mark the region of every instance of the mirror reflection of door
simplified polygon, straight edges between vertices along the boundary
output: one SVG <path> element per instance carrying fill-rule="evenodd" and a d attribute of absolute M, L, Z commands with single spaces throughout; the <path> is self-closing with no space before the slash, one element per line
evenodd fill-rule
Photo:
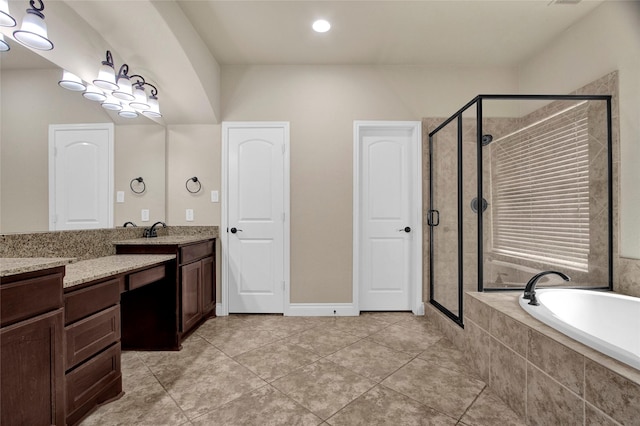
<path fill-rule="evenodd" d="M 50 125 L 49 130 L 49 230 L 66 230 L 108 228 L 113 227 L 113 204 L 114 172 L 113 160 L 114 154 L 114 127 L 112 123 L 90 124 Z"/>

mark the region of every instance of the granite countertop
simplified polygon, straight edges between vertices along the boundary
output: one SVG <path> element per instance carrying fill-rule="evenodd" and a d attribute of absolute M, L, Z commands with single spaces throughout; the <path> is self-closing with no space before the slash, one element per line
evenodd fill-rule
<path fill-rule="evenodd" d="M 0 258 L 0 277 L 2 277 L 51 268 L 52 268 L 69 264 L 75 260 L 74 258 Z"/>
<path fill-rule="evenodd" d="M 168 255 L 164 254 L 156 255 L 134 254 L 130 255 L 115 255 L 85 260 L 67 265 L 64 280 L 64 289 L 91 281 L 134 270 L 162 263 L 166 261 L 176 259 L 175 255 Z"/>
<path fill-rule="evenodd" d="M 215 235 L 170 235 L 166 236 L 162 236 L 150 238 L 140 238 L 117 241 L 112 242 L 117 245 L 177 245 L 186 244 L 209 240 L 210 239 L 215 238 Z"/>

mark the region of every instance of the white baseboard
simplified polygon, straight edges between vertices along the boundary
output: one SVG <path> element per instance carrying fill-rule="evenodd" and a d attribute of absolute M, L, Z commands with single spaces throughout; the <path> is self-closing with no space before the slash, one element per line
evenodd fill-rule
<path fill-rule="evenodd" d="M 358 310 L 357 311 L 352 303 L 291 303 L 287 309 L 285 309 L 285 316 L 357 316 L 360 314 Z"/>
<path fill-rule="evenodd" d="M 216 303 L 216 316 L 227 316 L 230 314 L 225 310 L 223 310 L 223 308 L 222 303 Z"/>
<path fill-rule="evenodd" d="M 291 303 L 288 309 L 285 309 L 284 316 L 359 316 L 360 312 L 356 309 L 352 303 Z M 228 316 L 229 314 L 225 309 L 224 311 L 221 303 L 216 303 L 216 316 Z M 419 303 L 414 314 L 420 316 L 425 315 L 425 307 L 424 303 Z"/>

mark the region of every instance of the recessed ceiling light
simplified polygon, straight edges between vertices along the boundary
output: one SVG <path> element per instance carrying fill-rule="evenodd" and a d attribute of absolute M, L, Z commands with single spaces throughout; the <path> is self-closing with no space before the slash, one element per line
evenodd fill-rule
<path fill-rule="evenodd" d="M 322 20 L 317 20 L 313 23 L 312 27 L 314 31 L 321 33 L 323 33 L 329 31 L 331 27 L 331 25 L 328 21 L 324 20 L 320 19 Z"/>

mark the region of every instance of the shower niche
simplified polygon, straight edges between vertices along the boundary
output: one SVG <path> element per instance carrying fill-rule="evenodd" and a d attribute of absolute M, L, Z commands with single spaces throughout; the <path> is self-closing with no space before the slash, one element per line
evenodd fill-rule
<path fill-rule="evenodd" d="M 429 131 L 425 146 L 428 156 L 428 175 L 426 207 L 429 302 L 462 327 L 464 292 L 469 291 L 522 291 L 527 281 L 536 273 L 547 270 L 561 271 L 571 277 L 570 285 L 577 288 L 612 289 L 613 275 L 613 244 L 612 97 L 608 95 L 479 95 L 447 119 L 424 119 L 425 128 Z M 551 275 L 539 282 L 538 287 L 567 285 L 563 280 Z"/>

